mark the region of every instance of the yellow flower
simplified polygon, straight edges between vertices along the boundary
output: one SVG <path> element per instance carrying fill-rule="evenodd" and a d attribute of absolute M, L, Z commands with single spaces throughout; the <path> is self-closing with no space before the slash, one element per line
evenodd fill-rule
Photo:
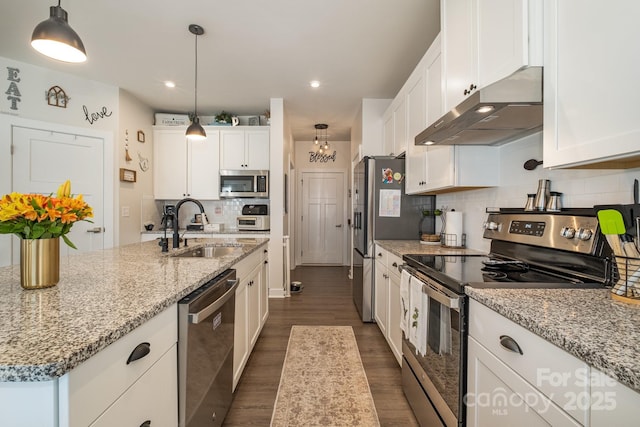
<path fill-rule="evenodd" d="M 0 234 L 14 234 L 23 239 L 43 239 L 61 237 L 70 246 L 75 248 L 72 242 L 65 236 L 71 229 L 73 223 L 93 217 L 93 210 L 83 199 L 82 195 L 73 197 L 70 192 L 71 184 L 68 180 L 58 188 L 55 198 L 53 195 L 11 193 L 3 196 L 0 200 Z"/>
<path fill-rule="evenodd" d="M 71 185 L 69 180 L 68 180 L 60 186 L 57 191 L 57 196 L 58 198 L 69 197 L 71 193 Z"/>

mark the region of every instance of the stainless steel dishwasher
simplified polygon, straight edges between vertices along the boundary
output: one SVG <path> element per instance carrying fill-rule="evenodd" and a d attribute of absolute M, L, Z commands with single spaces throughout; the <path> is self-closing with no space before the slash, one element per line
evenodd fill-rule
<path fill-rule="evenodd" d="M 184 298 L 179 303 L 178 373 L 179 389 L 179 427 L 208 427 L 221 425 L 232 401 L 233 354 L 235 305 L 235 291 L 238 285 L 235 270 L 229 269 L 205 284 Z"/>

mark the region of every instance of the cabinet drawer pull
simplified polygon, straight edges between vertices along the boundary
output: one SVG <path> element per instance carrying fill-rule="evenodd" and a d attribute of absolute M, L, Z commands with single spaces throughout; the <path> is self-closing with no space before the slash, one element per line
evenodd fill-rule
<path fill-rule="evenodd" d="M 140 427 L 151 427 L 151 421 L 149 420 L 147 420 L 141 424 Z"/>
<path fill-rule="evenodd" d="M 135 361 L 144 357 L 150 353 L 150 343 L 146 342 L 143 342 L 136 346 L 136 347 L 131 353 L 128 358 L 126 363 L 127 365 Z"/>
<path fill-rule="evenodd" d="M 522 350 L 518 344 L 514 339 L 507 335 L 501 335 L 500 338 L 500 343 L 502 347 L 509 351 L 523 355 L 523 351 Z"/>

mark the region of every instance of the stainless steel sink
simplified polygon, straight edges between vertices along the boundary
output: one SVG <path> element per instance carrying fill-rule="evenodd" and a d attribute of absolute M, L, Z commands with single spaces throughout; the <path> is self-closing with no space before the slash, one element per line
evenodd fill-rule
<path fill-rule="evenodd" d="M 211 258 L 220 257 L 236 253 L 240 253 L 242 247 L 234 246 L 205 246 L 201 247 L 197 247 L 178 254 L 172 255 L 175 257 L 200 258 Z"/>

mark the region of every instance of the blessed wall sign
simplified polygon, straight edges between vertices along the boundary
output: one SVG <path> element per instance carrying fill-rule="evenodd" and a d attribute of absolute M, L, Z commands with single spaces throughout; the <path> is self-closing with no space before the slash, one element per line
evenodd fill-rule
<path fill-rule="evenodd" d="M 310 154 L 309 161 L 311 163 L 317 163 L 315 162 L 324 163 L 328 163 L 330 159 L 334 163 L 336 159 L 336 151 L 334 150 L 332 154 L 325 153 L 315 152 L 310 151 L 309 154 Z"/>

